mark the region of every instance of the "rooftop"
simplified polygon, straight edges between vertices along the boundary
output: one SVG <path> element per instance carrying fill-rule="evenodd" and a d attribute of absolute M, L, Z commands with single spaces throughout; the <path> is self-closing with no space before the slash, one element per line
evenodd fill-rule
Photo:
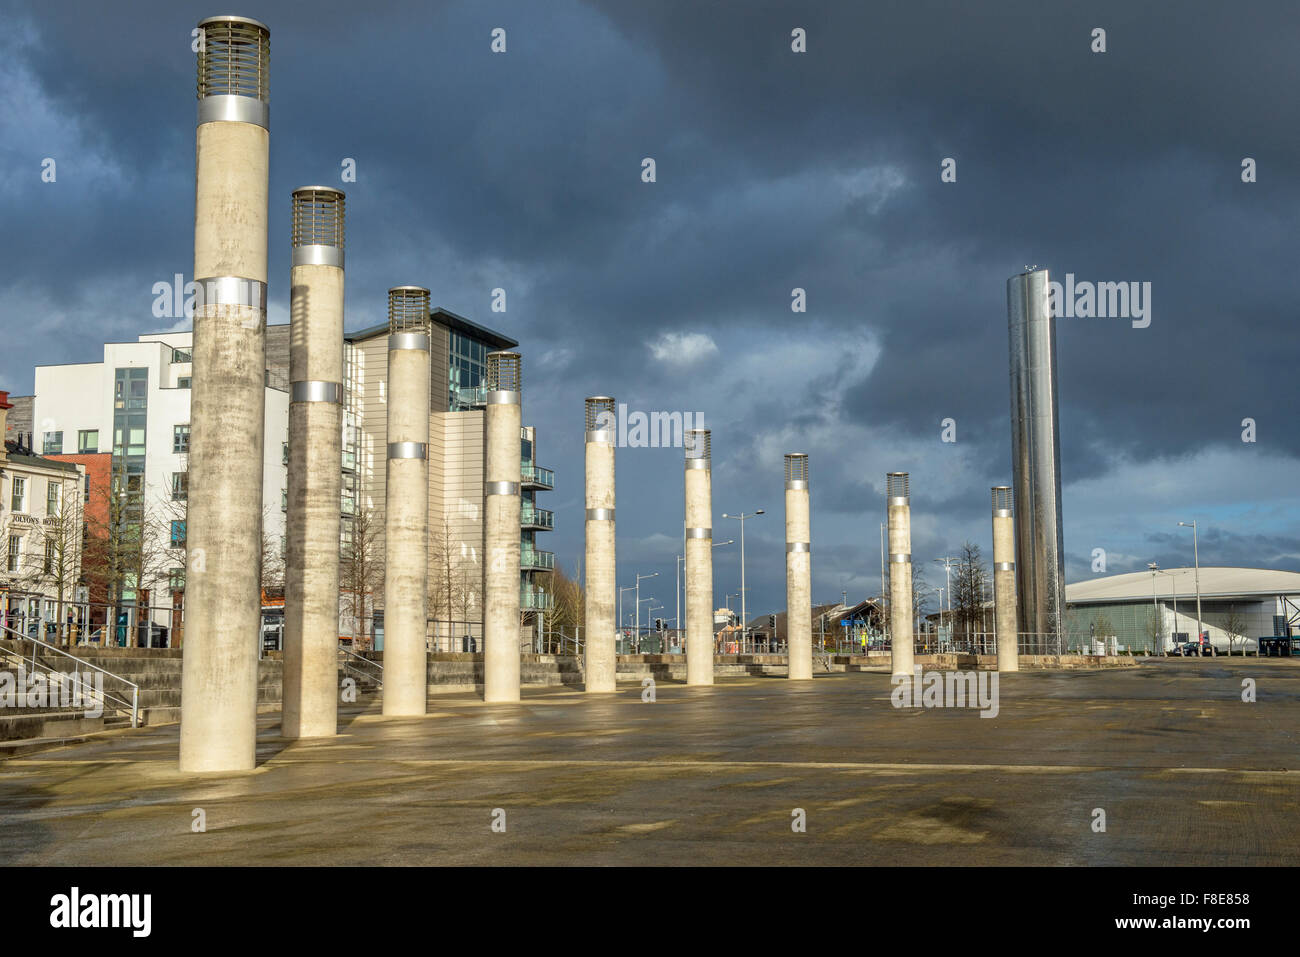
<path fill-rule="evenodd" d="M 1280 570 L 1255 568 L 1201 566 L 1199 573 L 1201 598 L 1242 598 L 1300 594 L 1300 573 Z M 1080 581 L 1066 586 L 1067 603 L 1098 603 L 1131 601 L 1137 599 L 1151 600 L 1153 596 L 1153 576 L 1150 569 Z M 1154 593 L 1159 599 L 1179 598 L 1196 598 L 1196 569 L 1189 567 L 1159 569 L 1155 574 Z"/>

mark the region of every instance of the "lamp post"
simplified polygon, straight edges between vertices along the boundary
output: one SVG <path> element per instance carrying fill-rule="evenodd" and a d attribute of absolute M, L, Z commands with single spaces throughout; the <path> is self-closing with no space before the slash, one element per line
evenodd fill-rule
<path fill-rule="evenodd" d="M 745 575 L 744 528 L 744 521 L 748 518 L 752 518 L 766 513 L 763 509 L 757 509 L 752 513 L 748 514 L 731 515 L 724 513 L 722 517 L 726 519 L 734 519 L 739 521 L 741 530 L 740 538 L 741 556 L 741 588 L 740 595 L 742 603 L 741 615 L 742 633 L 742 648 L 747 632 L 747 613 Z"/>
<path fill-rule="evenodd" d="M 636 596 L 637 600 L 636 609 L 636 622 L 634 632 L 637 638 L 639 647 L 640 610 L 639 586 L 640 580 L 656 577 L 660 573 L 657 572 L 646 575 L 636 575 Z"/>
<path fill-rule="evenodd" d="M 622 606 L 622 595 L 624 591 L 631 590 L 635 587 L 633 586 L 619 586 L 619 619 L 618 626 L 620 631 L 623 629 L 624 625 Z"/>
<path fill-rule="evenodd" d="M 1197 602 L 1197 616 L 1198 626 L 1197 639 L 1198 653 L 1201 647 L 1203 628 L 1201 609 L 1201 598 L 1199 586 L 1199 559 L 1197 535 L 1197 523 L 1194 519 L 1192 523 L 1182 522 L 1178 523 L 1180 527 L 1189 527 L 1193 528 L 1194 544 L 1194 571 Z"/>
<path fill-rule="evenodd" d="M 1148 563 L 1148 567 L 1152 574 L 1153 602 L 1153 646 L 1157 639 L 1161 638 L 1162 627 L 1157 628 L 1155 624 L 1159 616 L 1158 600 L 1156 590 L 1156 584 L 1157 580 L 1156 575 L 1159 570 L 1158 564 L 1154 562 Z"/>

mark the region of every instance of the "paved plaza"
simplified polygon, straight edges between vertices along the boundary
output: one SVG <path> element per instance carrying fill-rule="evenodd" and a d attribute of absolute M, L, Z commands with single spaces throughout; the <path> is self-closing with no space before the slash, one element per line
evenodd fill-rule
<path fill-rule="evenodd" d="M 471 694 L 434 697 L 425 718 L 383 719 L 376 703 L 344 713 L 335 739 L 291 742 L 279 737 L 279 715 L 261 717 L 258 770 L 244 774 L 182 775 L 177 769 L 177 725 L 100 735 L 89 742 L 0 761 L 0 844 L 10 865 L 211 864 L 552 865 L 556 864 L 1295 865 L 1300 858 L 1300 660 L 1156 660 L 1129 669 L 1018 673 L 1002 677 L 997 718 L 966 709 L 895 709 L 885 673 L 837 674 L 796 683 L 773 677 L 724 678 L 711 689 L 659 682 L 651 704 L 634 683 L 599 698 L 566 688 L 526 690 L 519 705 L 487 705 Z M 1257 702 L 1242 702 L 1242 679 L 1257 681 Z M 806 834 L 791 830 L 796 808 L 806 815 Z M 191 830 L 198 807 L 207 819 L 205 833 Z M 1105 832 L 1093 830 L 1097 807 L 1105 813 Z"/>

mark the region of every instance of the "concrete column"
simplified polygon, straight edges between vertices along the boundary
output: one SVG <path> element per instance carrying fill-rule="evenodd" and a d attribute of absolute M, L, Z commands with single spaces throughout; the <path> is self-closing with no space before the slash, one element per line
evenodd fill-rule
<path fill-rule="evenodd" d="M 992 521 L 995 612 L 998 670 L 1008 672 L 1018 671 L 1018 634 L 1015 577 L 1015 545 L 1012 489 L 1008 487 L 992 487 Z"/>
<path fill-rule="evenodd" d="M 792 453 L 785 455 L 786 586 L 786 606 L 788 653 L 788 677 L 792 679 L 812 679 L 811 581 L 810 572 L 810 498 L 807 454 Z"/>
<path fill-rule="evenodd" d="M 269 138 L 269 30 L 261 23 L 241 17 L 213 17 L 199 22 L 203 42 L 198 53 L 194 280 L 198 288 L 193 319 L 193 376 L 191 396 L 186 563 L 186 625 L 179 760 L 182 772 L 251 770 L 255 765 L 258 646 L 260 639 Z"/>
<path fill-rule="evenodd" d="M 429 291 L 416 285 L 389 289 L 389 321 L 387 393 L 387 457 L 385 503 L 385 555 L 383 715 L 388 716 L 424 715 L 427 711 L 427 685 L 428 469 L 427 456 L 430 416 Z"/>
<path fill-rule="evenodd" d="M 521 530 L 521 358 L 517 353 L 497 352 L 487 355 L 485 422 L 485 519 L 484 542 L 485 555 L 484 592 L 484 701 L 489 702 L 519 702 L 520 696 L 521 610 L 520 544 Z"/>
<path fill-rule="evenodd" d="M 616 611 L 615 458 L 616 434 L 616 406 L 614 398 L 599 396 L 586 399 L 585 464 L 585 563 L 584 618 L 586 625 L 585 666 L 585 691 L 590 692 L 614 692 L 616 688 L 616 650 L 617 632 Z"/>
<path fill-rule="evenodd" d="M 685 432 L 685 574 L 687 685 L 712 685 L 714 681 L 714 660 L 711 475 L 711 438 L 709 429 L 696 429 Z"/>
<path fill-rule="evenodd" d="M 337 733 L 338 683 L 339 566 L 336 560 L 340 531 L 342 405 L 343 396 L 344 192 L 329 187 L 317 186 L 296 189 L 292 196 L 292 237 L 289 440 L 282 734 L 288 738 L 331 736 Z"/>
<path fill-rule="evenodd" d="M 887 473 L 888 530 L 890 574 L 890 606 L 892 675 L 912 675 L 914 655 L 913 638 L 913 595 L 910 527 L 910 500 L 907 473 Z"/>

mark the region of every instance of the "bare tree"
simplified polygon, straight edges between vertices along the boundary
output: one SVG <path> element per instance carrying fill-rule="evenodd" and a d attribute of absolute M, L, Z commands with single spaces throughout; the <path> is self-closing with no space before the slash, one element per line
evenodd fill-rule
<path fill-rule="evenodd" d="M 968 541 L 963 544 L 953 583 L 952 605 L 956 621 L 968 639 L 972 631 L 978 631 L 982 625 L 985 608 L 985 593 L 988 583 L 988 571 L 982 559 L 979 546 Z"/>
<path fill-rule="evenodd" d="M 382 593 L 383 579 L 383 561 L 381 544 L 382 524 L 374 507 L 359 505 L 351 520 L 351 536 L 342 544 L 340 579 L 348 611 L 353 619 L 353 643 L 355 648 L 372 646 L 374 634 L 373 613 L 375 599 Z M 371 611 L 369 635 L 366 634 L 367 607 Z"/>
<path fill-rule="evenodd" d="M 1235 642 L 1238 638 L 1242 640 L 1243 658 L 1245 653 L 1244 647 L 1246 622 L 1234 603 L 1230 608 L 1223 628 L 1227 634 L 1229 645 L 1229 656 L 1232 655 Z"/>
<path fill-rule="evenodd" d="M 1145 630 L 1146 636 L 1149 640 L 1151 653 L 1155 654 L 1162 650 L 1163 638 L 1163 617 L 1159 610 L 1153 607 L 1147 618 L 1147 625 Z"/>

